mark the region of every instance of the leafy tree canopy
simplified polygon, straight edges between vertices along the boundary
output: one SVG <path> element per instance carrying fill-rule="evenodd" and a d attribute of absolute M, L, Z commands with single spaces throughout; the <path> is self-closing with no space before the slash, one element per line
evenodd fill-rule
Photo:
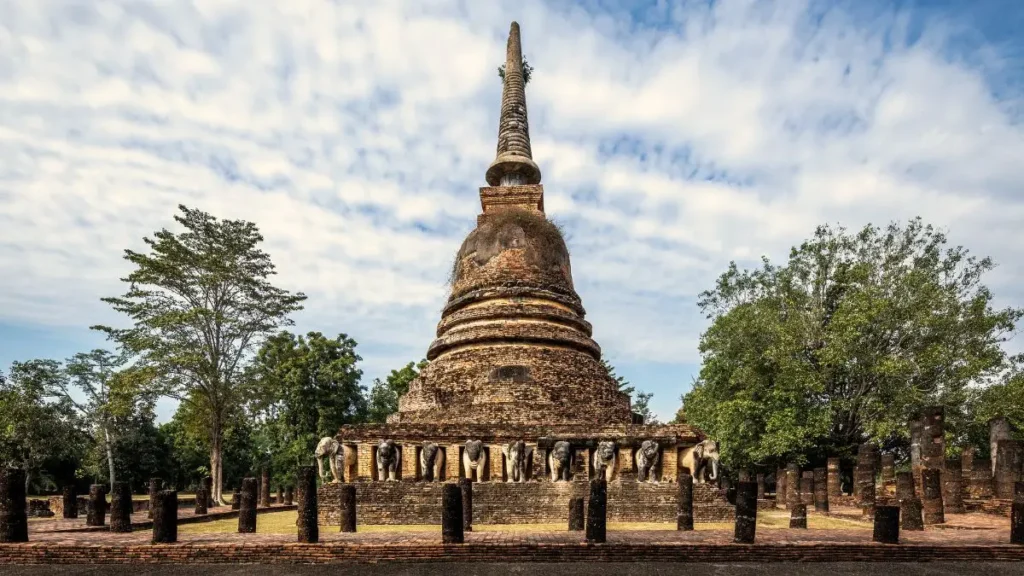
<path fill-rule="evenodd" d="M 904 226 L 893 224 L 884 229 L 870 225 L 855 233 L 826 226 L 819 227 L 811 239 L 792 249 L 787 265 L 777 266 L 764 259 L 762 268 L 742 271 L 733 263 L 698 303 L 712 323 L 699 342 L 704 361 L 696 387 L 683 398 L 687 419 L 722 442 L 723 461 L 734 467 L 774 464 L 773 460 L 820 461 L 826 454 L 851 455 L 856 444 L 870 439 L 884 444 L 907 443 L 907 420 L 925 404 L 947 405 L 947 426 L 954 437 L 973 419 L 964 408 L 971 405 L 971 384 L 989 385 L 1008 365 L 1002 345 L 1023 313 L 1019 308 L 993 309 L 991 292 L 980 281 L 994 267 L 991 259 L 973 257 L 962 247 L 948 247 L 945 235 L 915 219 Z"/>
<path fill-rule="evenodd" d="M 425 358 L 417 363 L 411 362 L 397 370 L 392 370 L 385 380 L 375 379 L 370 390 L 367 422 L 385 423 L 387 416 L 398 412 L 398 399 L 407 392 L 410 384 L 429 363 Z"/>

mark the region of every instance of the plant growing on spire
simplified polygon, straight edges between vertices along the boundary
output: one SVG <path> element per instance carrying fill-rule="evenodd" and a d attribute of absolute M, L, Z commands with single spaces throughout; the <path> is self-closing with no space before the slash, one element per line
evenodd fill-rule
<path fill-rule="evenodd" d="M 527 60 L 524 54 L 521 65 L 524 85 L 529 83 L 532 74 L 533 68 L 527 61 Z M 505 80 L 505 64 L 498 67 L 498 74 L 503 84 Z"/>

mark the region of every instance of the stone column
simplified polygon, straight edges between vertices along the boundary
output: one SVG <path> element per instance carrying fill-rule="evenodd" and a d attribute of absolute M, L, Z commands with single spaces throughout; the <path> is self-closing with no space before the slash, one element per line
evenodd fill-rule
<path fill-rule="evenodd" d="M 149 479 L 148 485 L 149 505 L 148 518 L 154 518 L 155 511 L 157 504 L 157 495 L 161 487 L 161 479 L 159 478 L 153 477 Z M 177 509 L 177 505 L 175 505 L 175 514 Z"/>
<path fill-rule="evenodd" d="M 111 532 L 117 532 L 124 533 L 132 531 L 131 521 L 132 503 L 130 488 L 127 482 L 118 481 L 113 484 L 111 494 L 111 505 L 110 528 Z"/>
<path fill-rule="evenodd" d="M 607 483 L 604 478 L 590 480 L 590 492 L 586 515 L 586 538 L 587 542 L 602 543 L 606 541 L 607 503 Z"/>
<path fill-rule="evenodd" d="M 238 519 L 238 533 L 255 533 L 257 526 L 257 515 L 256 511 L 257 499 L 257 479 L 252 477 L 242 479 L 241 496 Z"/>
<path fill-rule="evenodd" d="M 349 483 L 341 485 L 340 494 L 341 515 L 340 532 L 356 532 L 357 526 L 356 485 Z M 313 516 L 315 524 L 317 515 L 316 506 L 314 506 Z"/>
<path fill-rule="evenodd" d="M 236 488 L 233 493 L 231 508 L 233 510 L 239 510 L 241 501 L 241 489 Z"/>
<path fill-rule="evenodd" d="M 814 474 L 813 470 L 810 470 L 802 472 L 800 484 L 800 502 L 806 506 L 814 504 Z"/>
<path fill-rule="evenodd" d="M 787 501 L 787 488 L 786 483 L 787 471 L 783 467 L 776 470 L 776 486 L 775 490 L 776 500 L 776 508 L 785 508 Z"/>
<path fill-rule="evenodd" d="M 693 530 L 694 526 L 693 507 L 693 477 L 689 474 L 683 474 L 679 476 L 679 481 L 677 503 L 677 530 L 682 531 L 688 531 Z"/>
<path fill-rule="evenodd" d="M 873 541 L 886 544 L 897 544 L 899 540 L 899 530 L 900 508 L 895 506 L 876 506 L 874 516 Z"/>
<path fill-rule="evenodd" d="M 289 506 L 293 505 L 294 498 L 294 494 L 293 487 L 290 485 L 286 487 L 284 495 L 284 505 Z"/>
<path fill-rule="evenodd" d="M 284 504 L 284 488 L 282 484 L 278 484 L 277 490 L 277 494 L 275 504 L 279 506 Z"/>
<path fill-rule="evenodd" d="M 177 491 L 167 490 L 151 494 L 151 509 L 153 522 L 152 529 L 152 544 L 177 542 L 177 523 L 178 501 Z M 149 486 L 153 487 L 152 478 Z"/>
<path fill-rule="evenodd" d="M 898 472 L 896 475 L 896 498 L 901 501 L 908 498 L 912 498 L 916 496 L 914 481 L 914 476 L 912 472 Z"/>
<path fill-rule="evenodd" d="M 997 453 L 999 440 L 1011 440 L 1012 429 L 1009 421 L 1005 418 L 1000 417 L 991 419 L 988 423 L 989 427 L 990 455 L 992 468 L 991 473 L 993 477 L 996 475 L 996 468 L 998 464 L 998 460 Z"/>
<path fill-rule="evenodd" d="M 442 543 L 447 544 L 460 544 L 464 542 L 462 499 L 462 493 L 458 484 L 447 483 L 442 486 Z"/>
<path fill-rule="evenodd" d="M 909 423 L 911 442 L 910 450 L 911 464 L 911 471 L 914 476 L 916 485 L 921 485 L 921 476 L 920 472 L 923 466 L 922 461 L 922 451 L 923 427 L 924 425 L 922 416 L 919 414 L 910 420 Z"/>
<path fill-rule="evenodd" d="M 1014 499 L 1011 505 L 1011 533 L 1010 542 L 1013 544 L 1020 544 L 1024 545 L 1024 482 L 1018 482 L 1015 484 Z"/>
<path fill-rule="evenodd" d="M 785 499 L 787 508 L 790 509 L 801 501 L 799 493 L 800 487 L 800 473 L 799 466 L 795 464 L 788 464 L 786 471 L 786 497 Z"/>
<path fill-rule="evenodd" d="M 470 479 L 460 479 L 458 483 L 462 500 L 462 512 L 463 532 L 472 532 L 473 497 L 473 484 Z"/>
<path fill-rule="evenodd" d="M 925 468 L 922 472 L 922 491 L 923 519 L 925 524 L 927 525 L 944 523 L 944 516 L 941 487 L 941 473 L 938 469 Z"/>
<path fill-rule="evenodd" d="M 301 488 L 298 509 L 298 521 L 297 540 L 301 543 L 317 543 L 319 539 L 316 478 L 317 469 L 312 466 L 302 466 L 298 468 L 297 483 Z M 264 486 L 267 481 L 264 477 Z"/>
<path fill-rule="evenodd" d="M 73 519 L 78 517 L 78 510 L 77 495 L 73 484 L 68 486 L 64 486 L 62 490 L 62 505 L 63 509 L 62 516 L 65 519 Z"/>
<path fill-rule="evenodd" d="M 269 467 L 264 467 L 261 471 L 259 507 L 265 508 L 270 506 L 270 471 Z"/>
<path fill-rule="evenodd" d="M 106 493 L 103 485 L 90 485 L 86 525 L 89 526 L 104 526 L 106 513 Z"/>
<path fill-rule="evenodd" d="M 758 473 L 755 478 L 757 485 L 757 498 L 759 501 L 765 499 L 765 475 L 762 473 Z"/>
<path fill-rule="evenodd" d="M 861 510 L 863 515 L 873 516 L 873 509 L 875 505 L 875 473 L 873 468 L 865 465 L 858 464 L 854 470 L 854 487 L 856 504 Z"/>
<path fill-rule="evenodd" d="M 961 456 L 961 469 L 965 474 L 969 474 L 972 469 L 973 471 L 973 464 L 976 454 L 976 449 L 973 447 L 968 447 L 963 449 Z"/>
<path fill-rule="evenodd" d="M 1014 440 L 1004 439 L 997 442 L 996 461 L 994 479 L 994 490 L 996 498 L 1005 499 L 1012 499 L 1015 482 L 1022 480 L 1021 471 L 1024 466 L 1024 442 Z"/>
<path fill-rule="evenodd" d="M 738 543 L 753 543 L 755 538 L 757 509 L 756 492 L 756 485 L 752 483 L 738 483 L 736 494 L 735 528 L 734 541 Z M 791 510 L 800 504 L 794 500 Z"/>
<path fill-rule="evenodd" d="M 21 469 L 9 468 L 0 469 L 0 543 L 21 543 L 29 541 L 28 534 L 26 488 L 25 472 Z"/>
<path fill-rule="evenodd" d="M 194 515 L 207 515 L 209 498 L 206 492 L 205 481 L 202 481 L 195 495 L 195 500 Z"/>
<path fill-rule="evenodd" d="M 900 501 L 901 527 L 903 531 L 920 531 L 924 530 L 924 526 L 922 514 L 922 502 L 920 498 L 914 497 L 909 497 Z"/>
<path fill-rule="evenodd" d="M 942 488 L 942 495 L 945 513 L 958 514 L 962 514 L 966 512 L 963 500 L 962 475 L 961 462 L 959 458 L 947 459 L 945 469 L 941 474 Z"/>
<path fill-rule="evenodd" d="M 921 454 L 922 466 L 926 469 L 933 469 L 940 470 L 944 467 L 945 459 L 944 424 L 944 406 L 932 406 L 926 408 L 922 411 L 923 425 L 923 434 L 921 444 Z"/>
<path fill-rule="evenodd" d="M 821 513 L 829 513 L 829 497 L 827 487 L 827 468 L 820 467 L 814 469 L 813 473 L 814 487 L 814 501 L 815 511 Z"/>
<path fill-rule="evenodd" d="M 792 529 L 807 529 L 807 508 L 805 504 L 801 503 L 791 508 L 791 514 L 789 526 Z"/>
<path fill-rule="evenodd" d="M 582 497 L 571 497 L 569 503 L 569 510 L 568 531 L 583 531 L 585 524 L 585 514 L 584 501 Z"/>
<path fill-rule="evenodd" d="M 830 498 L 842 496 L 840 476 L 840 458 L 827 458 L 827 493 Z"/>
<path fill-rule="evenodd" d="M 886 453 L 881 455 L 881 472 L 880 476 L 883 492 L 887 495 L 894 494 L 895 490 L 895 455 L 891 453 Z"/>

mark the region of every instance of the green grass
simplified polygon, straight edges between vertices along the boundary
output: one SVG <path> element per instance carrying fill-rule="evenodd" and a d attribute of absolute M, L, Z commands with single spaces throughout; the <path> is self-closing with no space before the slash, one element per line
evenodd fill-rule
<path fill-rule="evenodd" d="M 259 514 L 257 518 L 257 532 L 272 534 L 295 534 L 297 514 L 295 510 L 269 513 Z M 546 532 L 551 531 L 566 531 L 566 523 L 539 523 L 533 524 L 499 525 L 487 525 L 473 524 L 474 531 Z M 808 515 L 808 527 L 812 529 L 868 529 L 872 526 L 866 521 L 858 521 L 842 518 L 819 516 L 812 513 Z M 238 522 L 236 518 L 179 526 L 179 532 L 185 534 L 220 533 L 232 533 L 237 531 Z M 358 525 L 357 532 L 440 532 L 440 525 Z M 777 529 L 788 528 L 789 514 L 784 511 L 760 511 L 758 515 L 758 526 L 769 529 Z M 611 522 L 608 526 L 608 530 L 675 530 L 675 523 L 623 523 Z M 712 530 L 733 529 L 733 523 L 695 523 L 695 530 Z"/>

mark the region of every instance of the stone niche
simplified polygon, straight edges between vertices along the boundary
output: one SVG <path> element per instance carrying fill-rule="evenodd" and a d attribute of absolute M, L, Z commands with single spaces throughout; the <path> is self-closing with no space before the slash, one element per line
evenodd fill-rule
<path fill-rule="evenodd" d="M 356 483 L 359 522 L 371 524 L 436 524 L 440 522 L 441 484 L 465 478 L 463 459 L 467 440 L 481 440 L 487 461 L 474 488 L 474 521 L 482 524 L 560 522 L 566 519 L 569 500 L 574 496 L 586 496 L 588 481 L 597 477 L 593 455 L 600 442 L 614 442 L 616 460 L 609 489 L 609 519 L 613 521 L 673 522 L 676 514 L 677 481 L 683 452 L 702 439 L 701 433 L 687 425 L 554 425 L 393 423 L 389 424 L 344 426 L 336 437 L 345 449 L 344 481 Z M 702 522 L 730 520 L 734 511 L 716 485 L 695 485 L 694 500 L 695 521 Z M 393 440 L 401 456 L 397 482 L 380 479 L 376 465 L 377 444 L 386 439 Z M 523 441 L 529 450 L 523 482 L 513 482 L 509 479 L 502 447 L 514 441 Z M 659 458 L 652 475 L 656 482 L 637 482 L 636 452 L 645 440 L 653 440 L 659 446 Z M 330 483 L 320 488 L 318 499 L 320 524 L 330 525 L 339 522 L 339 485 Z M 561 440 L 570 443 L 572 457 L 570 481 L 552 481 L 549 453 Z M 427 442 L 439 445 L 438 457 L 443 459 L 432 481 L 427 480 L 420 461 L 421 450 Z"/>

